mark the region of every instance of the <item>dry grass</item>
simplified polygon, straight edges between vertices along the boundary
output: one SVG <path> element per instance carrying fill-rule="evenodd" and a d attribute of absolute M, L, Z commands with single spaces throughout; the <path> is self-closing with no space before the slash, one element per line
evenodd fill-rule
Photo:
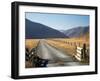
<path fill-rule="evenodd" d="M 86 44 L 87 47 L 89 47 L 89 40 L 90 42 L 89 38 L 89 34 L 88 33 L 84 36 L 83 36 L 76 38 L 60 38 L 50 39 L 57 42 L 63 43 L 67 44 L 66 43 L 69 45 L 75 45 L 81 47 L 83 47 L 83 44 Z"/>
<path fill-rule="evenodd" d="M 25 42 L 25 48 L 28 48 L 29 50 L 29 52 L 32 48 L 36 48 L 39 42 L 39 39 L 26 39 Z M 33 61 L 25 61 L 25 68 L 32 68 L 33 67 L 32 62 Z"/>
<path fill-rule="evenodd" d="M 67 44 L 61 42 L 57 42 L 52 40 L 47 40 L 47 43 L 54 47 L 62 50 L 63 51 L 67 53 L 65 54 L 68 54 L 73 55 L 75 52 L 75 47 L 73 46 L 71 46 Z"/>
<path fill-rule="evenodd" d="M 83 46 L 84 42 L 85 43 L 87 48 L 89 48 L 89 36 L 87 35 L 82 37 L 76 38 L 59 38 L 51 39 L 47 39 L 47 43 L 56 48 L 58 48 L 66 52 L 66 53 L 72 55 L 73 57 L 76 52 L 76 46 L 84 47 Z"/>
<path fill-rule="evenodd" d="M 31 49 L 36 47 L 39 41 L 39 39 L 26 39 L 25 42 L 25 47 L 29 49 L 30 51 Z"/>

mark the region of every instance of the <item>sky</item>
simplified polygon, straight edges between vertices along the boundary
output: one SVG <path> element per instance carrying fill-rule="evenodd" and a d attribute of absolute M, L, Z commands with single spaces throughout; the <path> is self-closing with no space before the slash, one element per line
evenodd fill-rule
<path fill-rule="evenodd" d="M 77 27 L 81 26 L 85 27 L 83 26 L 89 26 L 89 16 L 87 15 L 82 15 L 68 14 L 60 14 L 56 13 L 58 14 L 51 13 L 53 14 L 47 13 L 42 13 L 30 12 L 26 12 L 25 14 L 25 18 L 30 20 L 34 22 L 40 23 L 55 29 L 60 30 L 65 30 Z"/>

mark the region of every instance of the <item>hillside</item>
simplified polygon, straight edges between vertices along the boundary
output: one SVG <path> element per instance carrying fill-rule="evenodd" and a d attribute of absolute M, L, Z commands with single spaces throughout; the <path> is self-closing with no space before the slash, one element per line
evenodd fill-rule
<path fill-rule="evenodd" d="M 69 37 L 67 36 L 63 33 L 55 29 L 49 27 L 45 25 L 39 23 L 33 22 L 27 19 L 25 19 L 25 24 L 26 30 L 25 35 L 26 33 L 25 38 L 28 39 L 39 38 L 37 39 L 45 38 L 65 38 Z"/>
<path fill-rule="evenodd" d="M 87 27 L 78 27 L 66 30 L 61 30 L 61 32 L 65 34 L 67 36 L 71 38 L 72 37 L 78 37 L 83 36 L 87 33 L 89 32 L 89 26 L 85 26 Z"/>

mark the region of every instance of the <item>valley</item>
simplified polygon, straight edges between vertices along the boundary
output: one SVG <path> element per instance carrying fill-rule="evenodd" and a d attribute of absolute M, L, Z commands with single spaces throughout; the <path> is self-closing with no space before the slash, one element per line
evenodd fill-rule
<path fill-rule="evenodd" d="M 89 62 L 87 62 L 83 63 L 79 61 L 74 57 L 76 53 L 76 48 L 77 46 L 82 47 L 83 47 L 84 42 L 86 44 L 86 48 L 89 49 L 89 39 L 86 40 L 86 37 L 88 36 L 83 36 L 85 37 L 73 38 L 54 38 L 38 39 L 26 39 L 26 46 L 24 46 L 30 50 L 30 51 L 34 48 L 36 48 L 36 53 L 38 57 L 44 59 L 49 60 L 48 65 L 47 63 L 47 67 L 56 66 L 71 66 L 75 65 L 73 66 L 82 65 L 89 64 Z M 25 66 L 28 68 L 34 67 L 32 65 L 32 61 L 28 62 L 30 63 L 27 63 L 28 65 Z M 89 54 L 88 55 L 89 57 Z M 29 65 L 30 64 L 30 67 Z"/>

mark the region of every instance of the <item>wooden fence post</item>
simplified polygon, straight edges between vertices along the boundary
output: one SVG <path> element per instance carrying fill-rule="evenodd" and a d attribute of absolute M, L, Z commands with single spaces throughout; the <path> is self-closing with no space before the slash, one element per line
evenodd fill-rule
<path fill-rule="evenodd" d="M 76 52 L 75 56 L 77 60 L 81 61 L 85 61 L 87 58 L 87 53 L 86 44 L 84 42 L 83 47 L 76 46 Z"/>
<path fill-rule="evenodd" d="M 83 46 L 83 50 L 82 54 L 83 52 L 82 56 L 83 58 L 81 59 L 86 59 L 86 44 L 84 42 Z"/>

